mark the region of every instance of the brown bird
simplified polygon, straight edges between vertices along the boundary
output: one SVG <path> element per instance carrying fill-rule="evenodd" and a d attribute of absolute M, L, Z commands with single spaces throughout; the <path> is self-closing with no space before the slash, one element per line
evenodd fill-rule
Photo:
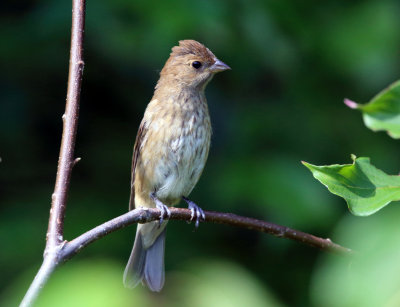
<path fill-rule="evenodd" d="M 171 53 L 160 74 L 160 78 L 155 88 L 154 96 L 148 105 L 138 131 L 134 148 L 132 165 L 131 192 L 129 209 L 144 207 L 149 208 L 158 207 L 161 212 L 160 221 L 138 225 L 134 245 L 124 273 L 123 281 L 125 286 L 131 288 L 135 287 L 140 281 L 152 291 L 159 291 L 163 288 L 165 274 L 164 267 L 165 229 L 170 212 L 168 207 L 176 204 L 182 199 L 187 203 L 197 227 L 200 219 L 204 220 L 205 216 L 201 208 L 187 198 L 199 179 L 205 165 L 209 150 L 211 134 L 211 125 L 206 98 L 204 92 L 206 86 L 215 73 L 231 68 L 222 62 L 207 48 L 199 42 L 192 40 L 181 40 L 178 46 L 173 47 Z"/>

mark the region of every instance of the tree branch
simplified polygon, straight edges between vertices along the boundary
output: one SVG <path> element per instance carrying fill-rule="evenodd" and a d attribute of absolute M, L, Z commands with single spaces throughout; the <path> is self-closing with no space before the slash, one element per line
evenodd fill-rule
<path fill-rule="evenodd" d="M 60 264 L 69 260 L 87 246 L 113 232 L 135 223 L 146 223 L 160 219 L 160 210 L 155 208 L 140 208 L 128 212 L 104 223 L 90 230 L 69 242 L 65 241 L 57 246 L 56 253 L 52 253 L 45 257 L 44 261 L 29 290 L 26 297 L 32 289 L 37 292 L 35 298 L 43 287 L 45 283 L 56 268 Z M 252 218 L 240 216 L 230 213 L 225 213 L 210 211 L 205 211 L 206 218 L 204 222 L 224 224 L 262 232 L 281 238 L 285 238 L 300 242 L 325 251 L 334 253 L 339 255 L 348 256 L 353 254 L 352 250 L 332 242 L 329 238 L 324 239 L 310 234 L 272 223 Z M 170 207 L 171 216 L 168 220 L 178 220 L 191 221 L 191 211 L 187 209 Z M 33 300 L 27 304 L 21 303 L 21 306 L 31 306 Z"/>
<path fill-rule="evenodd" d="M 63 121 L 63 131 L 59 157 L 55 187 L 52 198 L 46 245 L 43 263 L 41 267 L 20 305 L 21 306 L 32 306 L 39 293 L 58 264 L 58 253 L 63 244 L 64 224 L 64 219 L 72 169 L 75 163 L 74 152 L 77 129 L 79 110 L 80 95 L 84 63 L 83 60 L 83 47 L 86 0 L 72 0 L 72 18 L 71 41 L 67 96 L 65 113 L 62 117 Z"/>
<path fill-rule="evenodd" d="M 205 222 L 224 224 L 248 229 L 263 232 L 281 238 L 285 238 L 300 242 L 322 250 L 342 255 L 349 255 L 353 253 L 351 249 L 342 246 L 332 242 L 331 240 L 322 238 L 283 226 L 252 218 L 240 216 L 230 213 L 225 213 L 209 211 L 205 211 L 206 218 Z M 159 219 L 161 212 L 157 209 L 150 209 L 140 208 L 131 211 L 102 224 L 90 230 L 71 241 L 64 244 L 59 256 L 60 261 L 65 261 L 71 258 L 82 249 L 99 239 L 111 233 L 134 223 L 145 223 Z M 181 220 L 190 221 L 192 212 L 188 209 L 170 207 L 171 215 L 170 220 Z"/>
<path fill-rule="evenodd" d="M 74 152 L 78 122 L 80 95 L 84 64 L 83 59 L 83 47 L 85 14 L 85 0 L 73 0 L 72 17 L 71 44 L 67 96 L 65 113 L 62 117 L 63 121 L 63 131 L 59 157 L 55 187 L 52 197 L 52 202 L 47 237 L 47 241 L 45 254 L 58 246 L 63 240 L 63 230 L 66 205 L 72 170 L 75 163 Z"/>

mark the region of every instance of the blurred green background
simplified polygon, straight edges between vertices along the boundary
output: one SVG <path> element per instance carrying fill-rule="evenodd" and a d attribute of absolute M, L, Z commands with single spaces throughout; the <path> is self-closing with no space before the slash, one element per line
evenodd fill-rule
<path fill-rule="evenodd" d="M 343 200 L 330 194 L 301 164 L 301 159 L 315 164 L 350 163 L 350 153 L 370 157 L 376 166 L 393 175 L 400 170 L 399 143 L 382 133 L 373 133 L 363 126 L 360 114 L 345 107 L 343 97 L 363 103 L 400 76 L 400 4 L 398 0 L 340 1 L 235 0 L 229 1 L 143 1 L 114 0 L 110 1 L 88 1 L 87 6 L 85 49 L 85 65 L 76 153 L 82 160 L 74 170 L 66 215 L 65 238 L 70 239 L 95 226 L 128 210 L 132 146 L 145 108 L 152 95 L 159 73 L 173 46 L 181 39 L 195 39 L 203 43 L 233 70 L 217 75 L 206 90 L 214 130 L 212 147 L 206 168 L 191 198 L 205 210 L 225 211 L 267 220 L 325 237 L 330 237 L 342 244 L 371 252 L 371 256 L 353 271 L 348 259 L 333 257 L 310 247 L 255 232 L 220 225 L 204 224 L 194 233 L 194 226 L 181 222 L 171 222 L 168 227 L 166 253 L 166 284 L 162 294 L 152 294 L 140 286 L 132 291 L 122 288 L 122 273 L 133 243 L 135 227 L 130 227 L 112 234 L 88 247 L 58 271 L 45 289 L 38 306 L 372 306 L 396 306 L 400 298 L 397 278 L 387 278 L 399 271 L 398 258 L 384 259 L 383 255 L 400 254 L 392 240 L 381 241 L 398 228 L 381 225 L 396 225 L 400 212 L 394 205 L 369 218 L 357 218 L 350 215 Z M 52 191 L 54 186 L 67 84 L 71 10 L 71 1 L 4 1 L 0 6 L 0 237 L 0 306 L 13 306 L 18 304 L 41 263 Z M 375 296 L 376 283 L 386 290 Z M 373 267 L 382 260 L 389 268 Z M 372 256 L 374 250 L 389 251 L 381 255 Z M 369 275 L 364 272 L 365 268 L 373 268 Z"/>

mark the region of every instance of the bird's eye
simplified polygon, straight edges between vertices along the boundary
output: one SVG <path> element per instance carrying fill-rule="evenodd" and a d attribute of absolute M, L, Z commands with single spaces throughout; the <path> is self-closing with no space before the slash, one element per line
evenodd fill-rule
<path fill-rule="evenodd" d="M 201 67 L 202 63 L 198 61 L 194 61 L 193 63 L 192 61 L 192 66 L 196 69 L 197 69 Z"/>

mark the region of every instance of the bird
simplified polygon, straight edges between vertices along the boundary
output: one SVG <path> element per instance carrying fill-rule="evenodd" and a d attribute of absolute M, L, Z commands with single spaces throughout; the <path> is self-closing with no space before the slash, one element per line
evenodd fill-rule
<path fill-rule="evenodd" d="M 164 259 L 166 226 L 170 213 L 169 206 L 173 206 L 184 200 L 191 211 L 191 220 L 196 220 L 195 225 L 197 229 L 200 221 L 205 219 L 204 211 L 192 201 L 188 197 L 198 181 L 202 173 L 208 156 L 212 131 L 208 107 L 204 91 L 206 86 L 216 73 L 231 69 L 228 65 L 221 61 L 204 45 L 194 40 L 180 40 L 178 46 L 173 47 L 169 57 L 160 73 L 160 77 L 155 87 L 154 94 L 146 109 L 137 133 L 133 151 L 131 175 L 131 191 L 129 205 L 129 210 L 136 208 L 159 208 L 161 213 L 159 220 L 143 224 L 138 224 L 133 248 L 123 275 L 124 286 L 128 288 L 134 288 L 141 282 L 152 291 L 159 292 L 163 287 L 165 279 Z"/>

